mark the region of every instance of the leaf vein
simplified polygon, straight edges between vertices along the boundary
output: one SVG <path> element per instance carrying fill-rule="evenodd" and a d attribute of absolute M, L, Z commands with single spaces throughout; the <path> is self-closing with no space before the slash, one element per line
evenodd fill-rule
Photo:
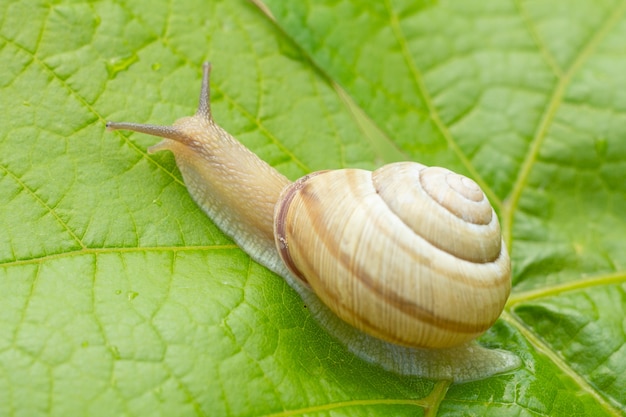
<path fill-rule="evenodd" d="M 515 0 L 515 4 L 518 10 L 523 22 L 535 44 L 536 44 L 542 57 L 558 78 L 563 77 L 563 70 L 560 66 L 551 52 L 550 52 L 540 36 L 527 11 L 522 0 Z"/>
<path fill-rule="evenodd" d="M 597 389 L 591 385 L 586 378 L 571 367 L 569 363 L 559 355 L 557 351 L 531 329 L 528 326 L 520 317 L 505 309 L 500 318 L 505 321 L 517 329 L 517 330 L 534 348 L 538 352 L 544 355 L 557 367 L 585 392 L 592 396 L 599 404 L 611 414 L 617 416 L 621 415 L 614 405 L 610 401 L 603 397 Z"/>
<path fill-rule="evenodd" d="M 2 169 L 8 177 L 12 178 L 15 183 L 23 190 L 27 192 L 37 203 L 53 216 L 56 221 L 79 246 L 84 249 L 85 247 L 82 241 L 62 218 L 58 214 L 55 209 L 45 202 L 37 193 L 37 192 L 30 187 L 16 175 L 4 166 L 0 165 L 0 169 Z"/>
<path fill-rule="evenodd" d="M 388 11 L 390 23 L 392 29 L 395 37 L 401 49 L 403 57 L 412 75 L 418 91 L 420 92 L 428 110 L 428 115 L 444 138 L 449 147 L 467 170 L 471 176 L 473 180 L 477 182 L 483 190 L 492 204 L 499 210 L 502 204 L 501 200 L 479 173 L 466 155 L 461 149 L 449 130 L 442 121 L 430 95 L 424 83 L 423 77 L 414 60 L 409 50 L 406 37 L 403 32 L 400 26 L 398 16 L 394 11 L 388 0 L 385 0 L 385 5 Z"/>
<path fill-rule="evenodd" d="M 619 8 L 606 19 L 604 23 L 587 42 L 570 66 L 559 80 L 554 89 L 541 118 L 539 125 L 530 143 L 529 149 L 524 160 L 509 197 L 505 202 L 503 214 L 503 234 L 506 240 L 507 247 L 511 250 L 512 240 L 513 217 L 523 191 L 529 180 L 530 174 L 539 155 L 541 148 L 556 114 L 561 104 L 566 91 L 576 73 L 593 53 L 599 44 L 623 15 L 626 10 L 626 2 L 622 2 Z"/>

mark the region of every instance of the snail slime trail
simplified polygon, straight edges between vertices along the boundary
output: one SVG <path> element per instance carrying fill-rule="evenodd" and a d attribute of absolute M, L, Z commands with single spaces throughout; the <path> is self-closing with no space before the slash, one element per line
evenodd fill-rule
<path fill-rule="evenodd" d="M 210 112 L 209 64 L 205 62 L 198 110 L 195 115 L 177 120 L 172 126 L 108 122 L 108 130 L 124 129 L 158 136 L 164 139 L 149 149 L 150 153 L 168 149 L 173 153 L 190 195 L 215 224 L 255 260 L 284 278 L 300 295 L 320 324 L 354 354 L 387 370 L 401 374 L 460 382 L 484 378 L 520 367 L 520 359 L 510 352 L 483 348 L 475 340 L 495 323 L 504 308 L 511 286 L 510 259 L 503 241 L 497 216 L 480 187 L 470 179 L 441 167 L 429 167 L 413 162 L 392 163 L 373 171 L 354 169 L 329 170 L 312 173 L 292 182 L 258 157 L 215 123 Z M 368 248 L 362 242 L 376 242 Z"/>

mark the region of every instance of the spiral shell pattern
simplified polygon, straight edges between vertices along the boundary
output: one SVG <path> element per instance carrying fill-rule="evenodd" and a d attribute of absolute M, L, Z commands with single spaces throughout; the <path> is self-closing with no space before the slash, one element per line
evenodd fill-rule
<path fill-rule="evenodd" d="M 502 239 L 497 216 L 479 186 L 468 178 L 445 169 L 404 162 L 387 165 L 373 172 L 353 169 L 324 171 L 305 176 L 285 189 L 275 211 L 274 223 L 276 245 L 282 259 L 293 274 L 311 287 L 324 304 L 342 319 L 355 327 L 383 340 L 410 347 L 433 348 L 453 347 L 475 338 L 492 326 L 502 311 L 510 291 L 510 260 Z"/>

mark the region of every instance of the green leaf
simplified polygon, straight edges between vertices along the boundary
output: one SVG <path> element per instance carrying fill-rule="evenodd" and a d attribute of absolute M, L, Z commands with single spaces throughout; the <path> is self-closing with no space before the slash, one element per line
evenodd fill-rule
<path fill-rule="evenodd" d="M 477 0 L 459 2 L 332 0 L 302 1 L 158 1 L 94 2 L 23 0 L 0 4 L 0 408 L 0 416 L 77 415 L 335 416 L 408 415 L 622 415 L 626 413 L 626 105 L 626 2 Z M 106 119 L 168 124 L 195 111 L 200 79 L 200 64 L 212 60 L 212 109 L 219 124 L 292 180 L 314 170 L 348 167 L 372 168 L 399 158 L 444 166 L 471 176 L 484 187 L 500 216 L 513 263 L 513 290 L 501 319 L 479 342 L 514 352 L 524 361 L 520 369 L 484 380 L 458 384 L 394 375 L 355 357 L 321 330 L 296 294 L 282 280 L 248 258 L 206 218 L 191 200 L 170 153 L 147 154 L 146 149 L 157 141 L 147 135 L 104 132 Z"/>

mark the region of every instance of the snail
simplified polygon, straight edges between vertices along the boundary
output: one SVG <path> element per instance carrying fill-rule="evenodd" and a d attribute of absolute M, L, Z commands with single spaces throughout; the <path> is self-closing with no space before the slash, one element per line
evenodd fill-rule
<path fill-rule="evenodd" d="M 520 363 L 518 357 L 510 352 L 482 347 L 474 340 L 492 326 L 501 314 L 510 291 L 510 261 L 495 212 L 480 187 L 471 179 L 439 167 L 429 167 L 413 162 L 402 162 L 386 165 L 372 172 L 358 169 L 343 169 L 314 172 L 292 182 L 254 154 L 214 122 L 210 110 L 209 64 L 205 62 L 199 105 L 195 115 L 177 120 L 171 127 L 121 122 L 107 122 L 107 130 L 125 129 L 161 137 L 162 141 L 147 150 L 151 153 L 164 150 L 172 152 L 190 194 L 207 215 L 253 259 L 284 278 L 299 294 L 313 315 L 326 330 L 359 357 L 395 373 L 459 382 L 479 379 L 516 368 Z"/>

